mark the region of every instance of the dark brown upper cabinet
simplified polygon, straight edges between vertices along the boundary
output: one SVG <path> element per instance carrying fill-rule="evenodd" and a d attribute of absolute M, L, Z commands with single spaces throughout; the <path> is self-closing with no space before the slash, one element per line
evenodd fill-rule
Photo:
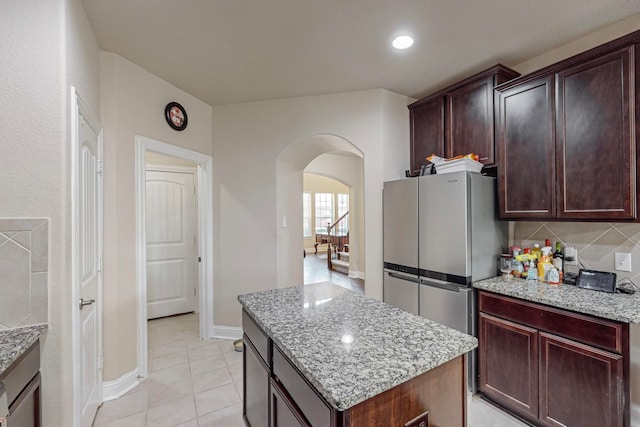
<path fill-rule="evenodd" d="M 499 164 L 498 171 L 499 193 L 499 205 L 502 218 L 549 218 L 555 214 L 555 144 L 554 121 L 554 85 L 552 76 L 539 78 L 510 88 L 500 92 L 498 99 L 498 140 Z"/>
<path fill-rule="evenodd" d="M 421 166 L 425 163 L 427 157 L 433 154 L 440 156 L 444 156 L 444 125 L 445 103 L 444 97 L 439 96 L 410 110 L 411 141 L 410 142 L 411 164 L 410 168 L 412 176 L 416 176 L 420 171 Z"/>
<path fill-rule="evenodd" d="M 449 157 L 471 153 L 477 154 L 484 165 L 491 166 L 496 164 L 494 136 L 495 123 L 494 116 L 494 87 L 518 76 L 516 72 L 501 65 L 497 65 L 409 105 L 411 124 L 411 163 L 410 168 L 412 175 L 417 175 L 428 156 L 432 154 Z"/>
<path fill-rule="evenodd" d="M 634 108 L 633 86 L 630 79 L 633 73 L 631 63 L 634 53 L 633 45 L 556 73 L 557 97 L 556 121 L 557 125 L 556 142 L 558 177 L 557 218 L 588 219 L 603 217 L 610 219 L 635 219 L 635 140 L 632 136 L 634 132 L 630 115 Z"/>
<path fill-rule="evenodd" d="M 640 32 L 636 32 L 507 83 L 496 88 L 497 147 L 499 155 L 498 176 L 500 216 L 505 219 L 614 220 L 632 220 L 636 218 L 636 204 L 637 196 L 636 171 L 637 153 L 636 149 L 637 95 L 635 88 L 640 82 L 636 71 Z"/>

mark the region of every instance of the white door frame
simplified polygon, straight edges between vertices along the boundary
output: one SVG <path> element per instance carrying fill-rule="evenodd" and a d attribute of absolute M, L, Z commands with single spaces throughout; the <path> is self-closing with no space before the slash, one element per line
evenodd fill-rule
<path fill-rule="evenodd" d="M 73 389 L 73 427 L 80 426 L 83 399 L 80 370 L 82 353 L 79 335 L 81 326 L 78 305 L 80 298 L 80 279 L 79 264 L 80 260 L 79 245 L 80 232 L 78 228 L 79 222 L 79 185 L 78 178 L 80 173 L 79 168 L 79 147 L 78 116 L 80 112 L 93 127 L 100 130 L 98 134 L 98 159 L 101 164 L 103 156 L 103 131 L 98 119 L 82 100 L 73 86 L 70 90 L 70 104 L 71 110 L 70 123 L 71 187 L 71 295 L 72 333 Z M 98 234 L 97 239 L 99 252 L 97 256 L 99 261 L 98 298 L 96 304 L 96 314 L 98 321 L 97 331 L 99 367 L 98 378 L 99 402 L 103 401 L 102 390 L 102 362 L 103 352 L 102 345 L 103 303 L 102 299 L 103 291 L 102 267 L 103 251 L 103 193 L 102 178 L 98 187 L 98 213 L 97 224 Z M 101 174 L 102 166 L 100 163 L 97 171 Z"/>
<path fill-rule="evenodd" d="M 138 367 L 139 375 L 145 379 L 148 375 L 147 299 L 146 286 L 146 247 L 145 224 L 146 151 L 152 151 L 191 161 L 197 164 L 197 177 L 196 194 L 198 218 L 198 255 L 201 259 L 198 270 L 198 304 L 200 316 L 199 323 L 200 337 L 204 339 L 212 338 L 214 288 L 213 279 L 213 160 L 210 156 L 142 136 L 136 134 L 135 141 L 136 241 L 136 266 L 138 309 Z"/>

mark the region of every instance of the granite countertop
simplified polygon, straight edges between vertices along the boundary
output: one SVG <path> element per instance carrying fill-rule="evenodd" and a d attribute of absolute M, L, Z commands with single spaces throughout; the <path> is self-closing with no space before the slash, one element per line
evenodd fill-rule
<path fill-rule="evenodd" d="M 0 376 L 4 373 L 6 369 L 26 351 L 46 332 L 48 328 L 47 324 L 39 324 L 30 326 L 15 328 L 4 330 L 0 330 Z"/>
<path fill-rule="evenodd" d="M 474 287 L 480 289 L 564 309 L 626 323 L 640 323 L 640 291 L 632 295 L 618 293 L 610 293 L 579 288 L 575 286 L 563 284 L 559 286 L 552 286 L 545 283 L 527 281 L 522 279 L 496 277 L 472 283 Z"/>
<path fill-rule="evenodd" d="M 401 310 L 379 301 L 328 283 L 321 283 L 240 295 L 238 299 L 247 311 L 328 402 L 338 410 L 345 410 L 455 358 L 477 347 L 477 339 L 426 319 Z"/>

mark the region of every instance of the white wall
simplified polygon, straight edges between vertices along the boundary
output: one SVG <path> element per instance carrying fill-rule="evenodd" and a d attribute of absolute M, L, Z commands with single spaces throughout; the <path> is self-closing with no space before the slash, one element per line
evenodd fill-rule
<path fill-rule="evenodd" d="M 383 154 L 387 145 L 408 151 L 409 116 L 406 106 L 410 99 L 381 90 L 366 91 L 214 107 L 214 211 L 216 216 L 214 262 L 217 267 L 215 274 L 215 324 L 239 326 L 242 321 L 236 295 L 293 284 L 287 280 L 299 276 L 302 264 L 287 262 L 288 271 L 278 271 L 279 260 L 289 260 L 296 254 L 301 257 L 302 247 L 301 227 L 289 221 L 289 230 L 299 229 L 297 238 L 288 238 L 284 240 L 298 243 L 276 248 L 281 215 L 291 218 L 300 217 L 299 195 L 302 191 L 302 171 L 295 172 L 295 167 L 277 176 L 277 159 L 290 144 L 319 135 L 334 135 L 352 144 L 364 155 L 365 243 L 367 250 L 365 267 L 367 295 L 380 298 L 382 294 L 381 195 L 384 172 L 388 167 Z M 279 193 L 297 194 L 298 203 L 293 202 L 279 207 L 281 197 L 277 197 L 277 181 L 287 174 L 292 174 L 284 180 L 299 183 L 299 188 L 284 185 Z M 389 111 L 396 111 L 392 120 L 402 117 L 396 131 L 382 132 Z M 315 152 L 311 143 L 308 162 L 323 152 Z M 397 173 L 401 177 L 408 165 L 408 160 Z M 388 105 L 388 99 L 394 100 L 393 106 Z"/>
<path fill-rule="evenodd" d="M 208 155 L 212 155 L 212 108 L 206 104 L 117 55 L 104 52 L 100 55 L 101 85 L 101 112 L 104 131 L 104 226 L 105 230 L 104 253 L 104 381 L 116 380 L 137 367 L 137 336 L 136 332 L 137 310 L 135 248 L 135 187 L 134 183 L 135 161 L 134 139 L 137 134 Z M 174 100 L 185 107 L 189 119 L 187 128 L 179 133 L 167 125 L 164 116 L 165 104 Z"/>
<path fill-rule="evenodd" d="M 88 105 L 97 110 L 99 96 L 97 69 L 98 47 L 79 0 L 27 0 L 20 2 L 0 2 L 0 26 L 4 33 L 0 41 L 0 104 L 6 107 L 6 119 L 0 127 L 0 144 L 2 151 L 0 174 L 0 217 L 49 217 L 49 331 L 41 342 L 42 361 L 43 413 L 44 425 L 72 425 L 72 384 L 71 341 L 70 188 L 68 125 L 70 85 L 78 87 Z"/>

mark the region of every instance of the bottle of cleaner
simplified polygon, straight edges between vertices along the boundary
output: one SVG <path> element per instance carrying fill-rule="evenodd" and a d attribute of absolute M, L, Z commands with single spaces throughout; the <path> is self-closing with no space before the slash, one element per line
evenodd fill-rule
<path fill-rule="evenodd" d="M 538 280 L 536 267 L 533 259 L 532 258 L 529 262 L 529 268 L 527 271 L 527 275 L 526 279 L 529 280 L 534 281 Z"/>
<path fill-rule="evenodd" d="M 560 275 L 556 267 L 552 266 L 548 273 L 548 281 L 549 285 L 553 285 L 558 286 L 560 285 Z"/>

